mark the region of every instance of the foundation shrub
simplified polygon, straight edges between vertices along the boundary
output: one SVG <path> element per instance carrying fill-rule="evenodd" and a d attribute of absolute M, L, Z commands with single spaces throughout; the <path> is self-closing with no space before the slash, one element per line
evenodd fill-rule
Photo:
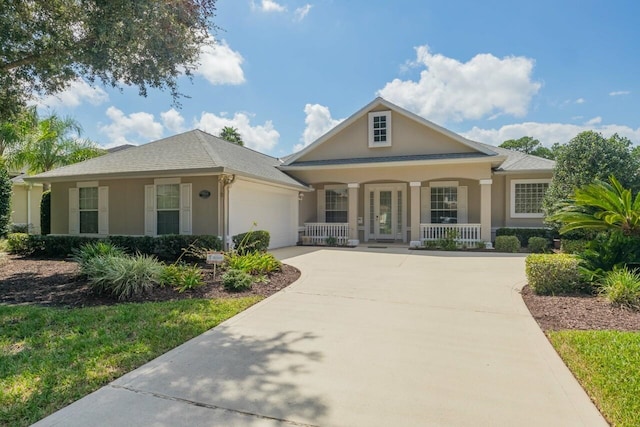
<path fill-rule="evenodd" d="M 496 237 L 501 236 L 516 236 L 522 244 L 527 244 L 531 237 L 541 237 L 545 238 L 550 239 L 552 231 L 546 228 L 510 228 L 504 227 L 496 230 Z"/>
<path fill-rule="evenodd" d="M 253 230 L 248 232 L 239 234 L 232 237 L 234 247 L 237 252 L 242 254 L 252 252 L 266 252 L 269 246 L 270 240 L 270 235 L 268 231 L 262 230 Z"/>
<path fill-rule="evenodd" d="M 501 252 L 509 252 L 514 253 L 519 251 L 521 247 L 521 243 L 517 236 L 511 235 L 496 236 L 495 246 L 495 250 Z"/>
<path fill-rule="evenodd" d="M 547 238 L 539 237 L 533 237 L 529 238 L 527 246 L 530 252 L 535 253 L 545 253 L 549 246 L 549 241 Z"/>

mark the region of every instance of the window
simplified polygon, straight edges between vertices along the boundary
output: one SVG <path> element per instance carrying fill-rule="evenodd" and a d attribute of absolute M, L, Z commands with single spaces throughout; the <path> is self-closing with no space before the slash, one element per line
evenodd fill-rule
<path fill-rule="evenodd" d="M 69 234 L 74 235 L 82 234 L 91 235 L 107 235 L 109 231 L 109 212 L 108 205 L 109 194 L 107 186 L 99 186 L 97 181 L 89 181 L 85 182 L 78 182 L 75 187 L 68 188 L 69 215 L 68 220 Z"/>
<path fill-rule="evenodd" d="M 384 111 L 382 112 L 373 112 L 369 113 L 369 147 L 384 147 L 391 146 L 391 111 Z"/>
<path fill-rule="evenodd" d="M 192 233 L 192 211 L 191 207 L 192 199 L 192 183 L 181 183 L 179 178 L 160 178 L 154 180 L 154 185 L 145 185 L 145 235 L 153 236 L 171 234 L 183 234 L 188 235 Z"/>
<path fill-rule="evenodd" d="M 458 223 L 458 187 L 431 187 L 431 223 Z"/>
<path fill-rule="evenodd" d="M 84 187 L 79 189 L 79 234 L 98 234 L 99 230 L 98 207 L 98 187 Z"/>
<path fill-rule="evenodd" d="M 179 234 L 180 212 L 180 184 L 165 184 L 156 186 L 157 235 L 172 234 Z"/>
<path fill-rule="evenodd" d="M 325 186 L 325 221 L 329 223 L 344 223 L 348 222 L 348 191 L 346 186 L 337 186 L 333 187 Z"/>
<path fill-rule="evenodd" d="M 549 185 L 550 180 L 522 179 L 514 180 L 511 180 L 511 216 L 515 218 L 542 218 L 544 215 L 542 208 L 542 202 Z"/>

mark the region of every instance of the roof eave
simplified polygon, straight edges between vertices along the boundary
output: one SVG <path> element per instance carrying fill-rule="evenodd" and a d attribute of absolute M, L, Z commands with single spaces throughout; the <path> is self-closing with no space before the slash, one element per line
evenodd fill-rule
<path fill-rule="evenodd" d="M 510 170 L 499 170 L 499 169 L 494 171 L 494 174 L 502 175 L 513 174 L 553 174 L 554 169 L 532 169 Z"/>
<path fill-rule="evenodd" d="M 302 165 L 298 166 L 292 165 L 283 165 L 278 168 L 284 171 L 321 170 L 334 169 L 357 168 L 385 167 L 406 166 L 417 166 L 449 164 L 488 163 L 500 162 L 505 160 L 507 156 L 490 156 L 492 157 L 445 159 L 418 160 L 379 162 L 359 163 L 323 165 Z"/>
<path fill-rule="evenodd" d="M 98 180 L 105 179 L 103 180 L 142 178 L 156 178 L 182 176 L 195 176 L 218 175 L 224 172 L 224 167 L 218 167 L 214 168 L 177 170 L 138 171 L 115 173 L 89 174 L 68 175 L 60 176 L 45 176 L 37 175 L 30 177 L 25 177 L 24 180 L 30 182 L 45 182 L 50 183 L 75 181 Z"/>

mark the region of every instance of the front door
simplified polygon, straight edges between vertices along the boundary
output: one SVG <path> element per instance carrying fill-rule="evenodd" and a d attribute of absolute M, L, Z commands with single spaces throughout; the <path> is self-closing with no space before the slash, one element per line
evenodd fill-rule
<path fill-rule="evenodd" d="M 370 184 L 366 186 L 367 202 L 365 206 L 366 229 L 365 240 L 396 240 L 405 241 L 405 219 L 406 215 L 405 188 L 405 184 Z"/>

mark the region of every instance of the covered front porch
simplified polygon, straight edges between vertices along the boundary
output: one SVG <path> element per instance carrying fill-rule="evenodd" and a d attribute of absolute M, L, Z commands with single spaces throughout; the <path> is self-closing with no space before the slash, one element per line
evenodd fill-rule
<path fill-rule="evenodd" d="M 400 182 L 337 183 L 321 183 L 313 184 L 315 191 L 304 196 L 300 208 L 300 242 L 304 245 L 356 245 L 369 242 L 402 243 L 413 246 L 422 245 L 426 242 L 452 238 L 461 244 L 471 244 L 491 241 L 491 179 L 474 180 L 462 179 Z"/>

